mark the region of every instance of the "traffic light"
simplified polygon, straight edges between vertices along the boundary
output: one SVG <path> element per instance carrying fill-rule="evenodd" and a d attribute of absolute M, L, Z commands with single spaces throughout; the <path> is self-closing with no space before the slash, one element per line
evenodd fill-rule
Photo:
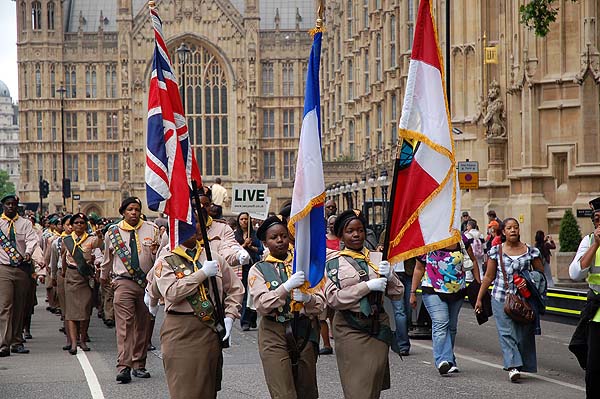
<path fill-rule="evenodd" d="M 67 178 L 65 178 L 64 180 L 63 178 L 63 183 L 62 187 L 63 191 L 63 197 L 66 198 L 70 198 L 71 196 L 71 180 Z"/>
<path fill-rule="evenodd" d="M 49 194 L 49 182 L 46 180 L 40 180 L 39 186 L 40 192 L 40 194 L 42 198 L 47 198 Z"/>

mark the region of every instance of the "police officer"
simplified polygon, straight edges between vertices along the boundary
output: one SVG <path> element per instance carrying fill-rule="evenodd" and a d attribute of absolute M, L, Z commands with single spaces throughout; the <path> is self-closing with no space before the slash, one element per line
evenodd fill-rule
<path fill-rule="evenodd" d="M 316 370 L 319 337 L 318 314 L 324 310 L 325 299 L 319 288 L 311 293 L 301 292 L 298 288 L 304 284 L 305 276 L 303 270 L 292 274 L 293 252 L 289 251 L 290 238 L 286 224 L 276 216 L 265 219 L 257 231 L 257 235 L 269 250 L 269 254 L 263 262 L 256 263 L 249 271 L 248 284 L 256 311 L 262 316 L 259 327 L 258 344 L 266 381 L 271 397 L 292 399 L 301 398 L 309 399 L 318 398 Z M 291 308 L 291 300 L 303 304 L 298 317 L 294 315 Z"/>
<path fill-rule="evenodd" d="M 574 353 L 585 372 L 586 394 L 588 399 L 600 397 L 600 381 L 598 377 L 600 373 L 600 197 L 589 202 L 593 212 L 592 218 L 595 230 L 583 238 L 579 246 L 576 254 L 569 268 L 570 278 L 577 281 L 587 279 L 589 290 L 586 304 L 581 313 L 580 320 L 573 335 L 569 347 L 570 351 Z"/>
<path fill-rule="evenodd" d="M 155 224 L 141 219 L 142 205 L 140 198 L 130 197 L 123 200 L 118 212 L 123 216 L 123 220 L 107 229 L 105 240 L 105 249 L 100 276 L 101 284 L 107 284 L 109 276 L 113 272 L 114 297 L 113 302 L 116 324 L 117 346 L 118 352 L 116 380 L 122 383 L 130 383 L 133 368 L 133 375 L 139 378 L 150 378 L 150 373 L 145 369 L 147 352 L 147 330 L 149 326 L 149 313 L 144 301 L 144 297 L 146 282 L 146 275 L 153 266 L 158 248 L 158 228 Z"/>
<path fill-rule="evenodd" d="M 3 207 L 3 213 L 0 220 L 0 357 L 9 356 L 11 351 L 15 353 L 29 353 L 28 349 L 24 348 L 24 340 L 22 335 L 24 318 L 24 309 L 26 302 L 27 289 L 32 271 L 31 257 L 38 244 L 38 237 L 30 221 L 17 215 L 18 197 L 14 194 L 10 194 L 3 197 L 0 201 Z"/>
<path fill-rule="evenodd" d="M 207 261 L 201 242 L 202 238 L 198 225 L 195 235 L 171 251 L 167 249 L 163 250 L 156 262 L 148 291 L 154 304 L 149 305 L 151 313 L 156 314 L 156 302 L 160 296 L 164 298 L 166 315 L 161 328 L 161 349 L 168 387 L 171 399 L 206 398 L 215 398 L 221 386 L 222 369 L 223 361 L 221 349 L 221 337 L 216 331 L 216 325 L 221 324 L 225 326 L 224 342 L 229 339 L 234 319 L 239 319 L 242 299 L 244 294 L 243 285 L 231 267 L 216 252 L 212 253 L 215 260 Z M 223 301 L 224 319 L 218 321 L 215 310 L 217 301 L 210 277 L 215 277 L 221 301 Z"/>

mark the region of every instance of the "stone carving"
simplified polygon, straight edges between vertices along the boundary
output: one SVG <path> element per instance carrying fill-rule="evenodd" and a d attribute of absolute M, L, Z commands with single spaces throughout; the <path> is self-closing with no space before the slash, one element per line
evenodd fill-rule
<path fill-rule="evenodd" d="M 486 138 L 506 138 L 506 128 L 505 123 L 506 117 L 504 111 L 504 105 L 502 100 L 500 97 L 500 88 L 498 83 L 494 80 L 490 84 L 488 92 L 487 104 L 483 121 L 486 127 Z"/>

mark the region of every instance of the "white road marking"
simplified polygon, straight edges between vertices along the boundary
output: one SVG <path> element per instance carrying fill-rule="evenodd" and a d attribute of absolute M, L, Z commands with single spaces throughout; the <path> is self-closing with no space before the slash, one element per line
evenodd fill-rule
<path fill-rule="evenodd" d="M 76 356 L 83 370 L 93 399 L 105 399 L 104 395 L 97 377 L 85 353 L 79 349 Z"/>
<path fill-rule="evenodd" d="M 585 393 L 585 387 L 580 386 L 572 384 L 555 379 L 540 375 L 531 373 L 522 372 L 522 374 L 527 376 L 533 378 L 556 384 L 565 387 L 580 391 Z M 497 369 L 503 370 L 503 366 L 499 365 L 475 358 L 470 356 L 457 354 L 455 352 L 455 357 L 462 359 Z M 413 340 L 410 345 L 420 347 L 425 349 L 432 350 L 432 346 L 416 342 Z"/>

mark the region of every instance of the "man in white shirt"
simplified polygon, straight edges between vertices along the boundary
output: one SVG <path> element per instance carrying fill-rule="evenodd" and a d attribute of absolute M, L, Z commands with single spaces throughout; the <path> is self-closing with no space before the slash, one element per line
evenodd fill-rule
<path fill-rule="evenodd" d="M 212 194 L 212 201 L 213 205 L 218 209 L 218 219 L 222 218 L 222 209 L 223 205 L 227 202 L 228 198 L 228 194 L 226 189 L 221 185 L 222 181 L 221 181 L 220 177 L 217 177 L 214 183 L 211 188 Z"/>

